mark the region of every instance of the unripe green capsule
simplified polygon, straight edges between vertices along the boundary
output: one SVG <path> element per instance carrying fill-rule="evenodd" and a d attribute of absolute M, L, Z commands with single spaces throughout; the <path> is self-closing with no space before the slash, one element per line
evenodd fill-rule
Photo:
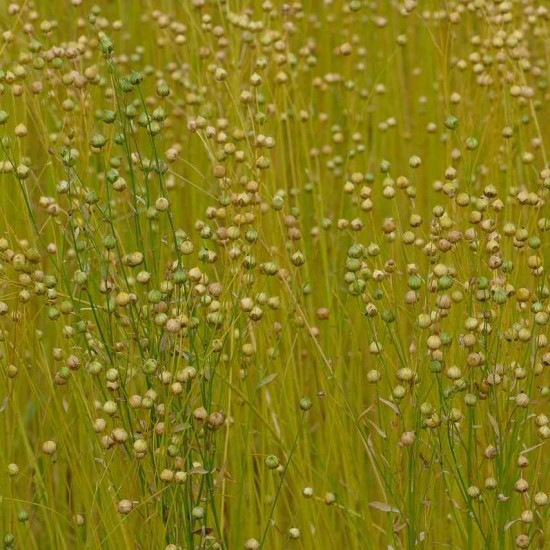
<path fill-rule="evenodd" d="M 348 253 L 347 254 L 349 258 L 358 259 L 359 259 L 363 257 L 363 248 L 360 244 L 356 244 L 354 245 L 348 249 Z"/>
<path fill-rule="evenodd" d="M 409 278 L 408 283 L 408 287 L 413 290 L 417 290 L 421 288 L 422 284 L 422 280 L 420 276 L 417 275 L 413 275 Z"/>
<path fill-rule="evenodd" d="M 502 263 L 501 268 L 504 273 L 510 273 L 513 271 L 514 267 L 514 265 L 512 261 L 510 260 L 504 260 Z"/>
<path fill-rule="evenodd" d="M 279 459 L 274 455 L 268 455 L 265 460 L 265 464 L 268 469 L 274 469 L 278 468 L 279 464 Z"/>
<path fill-rule="evenodd" d="M 478 148 L 479 144 L 478 140 L 474 137 L 468 137 L 466 141 L 466 145 L 468 150 L 474 150 Z"/>
<path fill-rule="evenodd" d="M 24 523 L 28 521 L 29 520 L 29 516 L 28 512 L 24 510 L 20 510 L 17 515 L 18 521 L 22 523 Z"/>
<path fill-rule="evenodd" d="M 447 290 L 452 286 L 453 282 L 452 278 L 450 276 L 446 275 L 438 279 L 437 285 L 439 290 Z"/>
<path fill-rule="evenodd" d="M 306 411 L 312 408 L 312 402 L 310 398 L 304 397 L 301 399 L 300 400 L 299 405 L 301 410 Z"/>
<path fill-rule="evenodd" d="M 300 266 L 304 264 L 306 260 L 305 261 L 305 256 L 300 252 L 295 252 L 291 257 L 291 262 L 292 262 L 294 266 Z"/>
<path fill-rule="evenodd" d="M 85 285 L 88 280 L 88 274 L 83 271 L 80 271 L 79 269 L 74 272 L 73 278 L 73 282 L 77 285 Z"/>
<path fill-rule="evenodd" d="M 157 94 L 161 97 L 166 97 L 170 95 L 171 91 L 168 85 L 166 84 L 162 84 L 157 87 Z"/>
<path fill-rule="evenodd" d="M 56 279 L 55 275 L 46 275 L 44 278 L 44 284 L 48 289 L 52 289 L 56 287 L 57 283 L 57 279 Z"/>
<path fill-rule="evenodd" d="M 247 242 L 251 243 L 251 244 L 256 242 L 259 238 L 259 234 L 256 230 L 250 229 L 245 233 L 245 238 Z"/>
<path fill-rule="evenodd" d="M 174 274 L 173 276 L 173 280 L 175 284 L 179 285 L 184 284 L 187 280 L 187 275 L 186 271 L 182 269 L 178 269 Z"/>
<path fill-rule="evenodd" d="M 459 125 L 459 121 L 456 116 L 450 115 L 446 118 L 446 119 L 444 123 L 445 127 L 450 130 L 454 130 L 453 131 L 457 129 Z"/>
<path fill-rule="evenodd" d="M 148 295 L 147 298 L 149 303 L 153 304 L 157 304 L 161 302 L 162 298 L 162 292 L 159 290 L 155 289 L 148 291 Z"/>
<path fill-rule="evenodd" d="M 380 300 L 384 297 L 384 293 L 382 289 L 375 289 L 372 294 L 374 300 Z"/>
<path fill-rule="evenodd" d="M 103 114 L 103 121 L 108 124 L 113 124 L 116 119 L 116 112 L 112 110 L 105 110 Z"/>
<path fill-rule="evenodd" d="M 389 324 L 394 322 L 395 320 L 395 316 L 393 312 L 389 310 L 387 310 L 382 313 L 382 318 L 385 323 Z"/>
<path fill-rule="evenodd" d="M 93 361 L 88 365 L 87 370 L 91 375 L 98 375 L 102 372 L 103 368 L 102 364 L 97 361 Z"/>
<path fill-rule="evenodd" d="M 433 407 L 430 403 L 426 402 L 423 402 L 420 407 L 420 411 L 423 416 L 429 416 L 433 411 Z"/>
<path fill-rule="evenodd" d="M 151 358 L 145 362 L 143 366 L 143 370 L 145 374 L 150 375 L 154 374 L 157 370 L 158 366 L 157 361 Z"/>
<path fill-rule="evenodd" d="M 57 375 L 63 380 L 68 380 L 71 374 L 71 372 L 69 368 L 67 367 L 63 367 L 58 371 Z"/>
<path fill-rule="evenodd" d="M 48 310 L 48 316 L 50 320 L 57 320 L 60 316 L 60 310 L 54 307 L 50 307 Z"/>
<path fill-rule="evenodd" d="M 107 139 L 102 134 L 95 132 L 97 133 L 94 133 L 90 141 L 90 145 L 95 148 L 99 148 L 99 149 L 105 146 L 107 142 Z"/>
<path fill-rule="evenodd" d="M 484 290 L 486 290 L 489 286 L 489 280 L 485 277 L 480 277 L 477 281 L 477 285 L 479 289 Z"/>
<path fill-rule="evenodd" d="M 359 259 L 351 258 L 351 257 L 346 259 L 346 269 L 350 272 L 357 272 L 361 267 L 361 262 Z"/>
<path fill-rule="evenodd" d="M 533 236 L 528 239 L 528 243 L 529 247 L 533 249 L 539 249 L 542 243 L 541 239 L 537 236 Z"/>
<path fill-rule="evenodd" d="M 441 341 L 441 344 L 444 346 L 449 346 L 452 342 L 452 336 L 447 332 L 441 332 L 439 336 Z"/>
<path fill-rule="evenodd" d="M 353 281 L 348 287 L 348 291 L 351 295 L 356 296 L 360 295 L 365 289 L 366 285 L 365 281 L 364 281 L 360 279 Z"/>
<path fill-rule="evenodd" d="M 383 160 L 380 164 L 380 169 L 381 173 L 385 174 L 389 173 L 391 168 L 391 164 L 389 161 L 385 160 Z"/>
<path fill-rule="evenodd" d="M 464 397 L 464 401 L 466 405 L 472 407 L 476 405 L 477 401 L 477 397 L 473 394 L 467 393 Z"/>
<path fill-rule="evenodd" d="M 442 372 L 443 368 L 443 366 L 441 362 L 439 361 L 434 361 L 436 360 L 432 361 L 431 360 L 430 367 L 431 372 L 437 374 Z"/>
<path fill-rule="evenodd" d="M 276 195 L 272 200 L 271 205 L 274 210 L 278 211 L 282 210 L 282 209 L 284 205 L 284 198 L 279 195 Z"/>

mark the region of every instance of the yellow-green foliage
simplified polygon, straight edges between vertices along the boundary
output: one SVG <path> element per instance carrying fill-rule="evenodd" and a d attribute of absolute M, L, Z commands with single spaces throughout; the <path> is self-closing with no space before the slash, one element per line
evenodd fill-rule
<path fill-rule="evenodd" d="M 540 0 L 157 0 L 34 0 L 0 4 L 0 541 L 4 549 L 283 549 L 548 548 L 550 346 L 548 342 L 550 295 L 549 265 L 550 7 Z"/>

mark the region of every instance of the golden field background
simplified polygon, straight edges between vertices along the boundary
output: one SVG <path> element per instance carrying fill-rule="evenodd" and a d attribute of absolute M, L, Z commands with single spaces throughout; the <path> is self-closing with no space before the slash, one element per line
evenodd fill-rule
<path fill-rule="evenodd" d="M 58 1 L 2 3 L 0 15 L 0 441 L 0 529 L 5 549 L 280 549 L 547 548 L 549 476 L 549 236 L 549 8 L 535 0 L 167 1 Z"/>

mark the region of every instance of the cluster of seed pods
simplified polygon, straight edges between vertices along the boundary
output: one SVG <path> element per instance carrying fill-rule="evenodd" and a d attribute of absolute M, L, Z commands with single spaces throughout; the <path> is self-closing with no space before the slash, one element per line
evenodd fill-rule
<path fill-rule="evenodd" d="M 426 544 L 465 548 L 544 548 L 548 537 L 550 350 L 548 332 L 550 313 L 550 163 L 547 157 L 550 9 L 535 0 L 401 0 L 207 1 L 164 2 L 161 7 L 73 0 L 62 9 L 29 0 L 1 7 L 0 96 L 0 434 L 5 447 L 0 485 L 0 528 L 5 548 L 163 548 L 167 550 L 291 548 L 415 548 Z"/>

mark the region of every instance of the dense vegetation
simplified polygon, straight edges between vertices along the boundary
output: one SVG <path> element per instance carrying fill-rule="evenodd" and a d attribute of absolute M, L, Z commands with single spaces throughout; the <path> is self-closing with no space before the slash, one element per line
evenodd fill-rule
<path fill-rule="evenodd" d="M 550 7 L 537 0 L 279 0 L 33 1 L 0 6 L 0 534 L 5 550 L 96 548 L 111 549 L 279 549 L 548 548 L 549 520 L 550 279 L 550 165 L 546 150 L 550 132 Z"/>

